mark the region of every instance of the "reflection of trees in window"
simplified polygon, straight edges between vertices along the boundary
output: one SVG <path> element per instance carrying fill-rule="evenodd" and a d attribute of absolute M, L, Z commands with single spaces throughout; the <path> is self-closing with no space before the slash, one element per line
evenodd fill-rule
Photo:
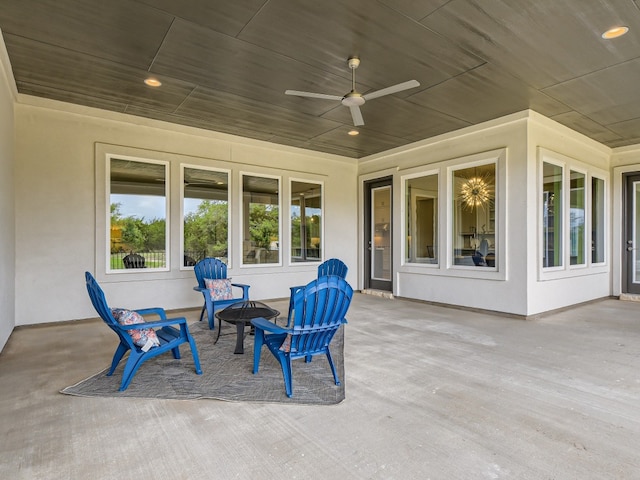
<path fill-rule="evenodd" d="M 605 202 L 604 189 L 605 183 L 603 179 L 592 177 L 591 185 L 592 189 L 592 194 L 591 199 L 592 205 L 591 220 L 592 263 L 601 263 L 605 261 L 605 243 L 604 239 L 605 229 Z"/>
<path fill-rule="evenodd" d="M 136 253 L 144 256 L 146 268 L 166 268 L 167 233 L 166 216 L 166 164 L 111 158 L 109 163 L 110 175 L 109 193 L 110 217 L 110 268 L 116 270 L 125 268 L 122 260 L 127 253 Z"/>
<path fill-rule="evenodd" d="M 291 258 L 291 262 L 320 261 L 322 254 L 322 188 L 320 184 L 296 181 L 291 181 Z"/>
<path fill-rule="evenodd" d="M 184 221 L 184 246 L 183 265 L 189 266 L 205 257 L 214 257 L 228 263 L 228 172 L 185 167 L 183 173 L 184 183 L 183 187 L 184 197 L 183 209 Z"/>
<path fill-rule="evenodd" d="M 279 179 L 247 175 L 243 175 L 243 264 L 279 263 L 279 234 L 280 230 L 279 217 Z"/>
<path fill-rule="evenodd" d="M 586 175 L 582 173 L 571 170 L 570 173 L 570 265 L 582 265 L 586 263 L 585 248 L 585 222 L 586 192 L 585 187 Z"/>

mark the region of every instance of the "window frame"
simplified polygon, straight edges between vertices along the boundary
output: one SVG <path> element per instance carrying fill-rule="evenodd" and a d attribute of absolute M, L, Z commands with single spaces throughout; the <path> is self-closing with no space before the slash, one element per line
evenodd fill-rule
<path fill-rule="evenodd" d="M 609 202 L 608 196 L 610 178 L 608 172 L 562 154 L 539 147 L 537 167 L 538 175 L 536 198 L 538 203 L 537 208 L 537 250 L 538 280 L 543 281 L 601 273 L 609 269 L 607 250 L 608 246 L 608 237 L 610 228 L 608 214 Z M 562 232 L 563 237 L 562 244 L 562 266 L 544 267 L 542 259 L 544 245 L 543 234 L 542 210 L 543 206 L 543 168 L 544 162 L 563 167 L 562 199 L 563 205 L 562 217 L 563 221 Z M 570 261 L 571 250 L 570 227 L 570 195 L 571 181 L 569 172 L 577 172 L 585 175 L 585 263 L 572 265 Z M 593 196 L 592 181 L 593 177 L 603 181 L 603 203 L 602 207 L 603 217 L 604 262 L 592 262 L 590 237 L 592 230 Z"/>
<path fill-rule="evenodd" d="M 500 270 L 499 265 L 504 261 L 502 243 L 504 224 L 502 219 L 501 208 L 502 197 L 500 193 L 502 188 L 501 184 L 500 165 L 501 156 L 485 158 L 465 163 L 460 163 L 448 168 L 447 176 L 448 186 L 448 193 L 447 197 L 448 209 L 447 227 L 448 231 L 447 254 L 447 264 L 450 269 L 467 271 L 496 272 Z M 495 176 L 493 190 L 493 202 L 494 228 L 493 232 L 495 261 L 494 266 L 484 266 L 480 268 L 476 265 L 470 265 L 456 264 L 454 258 L 456 248 L 455 244 L 455 228 L 454 213 L 455 191 L 454 178 L 455 172 L 471 168 L 490 165 L 494 165 Z"/>
<path fill-rule="evenodd" d="M 286 233 L 287 242 L 280 242 L 281 247 L 280 250 L 284 252 L 283 244 L 287 246 L 287 266 L 302 266 L 317 265 L 324 261 L 326 247 L 325 242 L 325 226 L 326 222 L 325 213 L 325 188 L 324 181 L 312 180 L 306 178 L 294 177 L 288 177 L 287 213 L 288 213 Z M 321 251 L 318 259 L 296 262 L 292 261 L 291 250 L 293 246 L 292 241 L 291 211 L 292 207 L 292 183 L 295 182 L 319 185 L 321 198 L 321 216 L 320 241 Z"/>
<path fill-rule="evenodd" d="M 588 216 L 588 230 L 589 234 L 592 234 L 594 230 L 593 219 L 593 209 L 594 205 L 593 200 L 593 180 L 596 179 L 602 181 L 602 199 L 603 205 L 601 206 L 602 214 L 602 242 L 603 262 L 593 262 L 593 255 L 588 255 L 588 264 L 591 266 L 605 266 L 607 263 L 607 254 L 609 238 L 607 234 L 608 216 L 608 206 L 607 202 L 608 194 L 608 183 L 606 178 L 598 174 L 589 174 L 589 185 L 590 187 L 587 193 L 587 203 L 592 210 Z"/>
<path fill-rule="evenodd" d="M 105 248 L 103 252 L 105 262 L 104 266 L 105 270 L 105 275 L 122 274 L 128 275 L 140 273 L 146 273 L 167 272 L 171 270 L 171 221 L 170 208 L 171 204 L 170 200 L 171 192 L 171 163 L 166 160 L 153 159 L 123 154 L 111 153 L 106 153 L 105 158 L 105 175 L 104 182 L 105 194 L 104 198 L 105 206 Z M 111 205 L 111 164 L 113 159 L 143 163 L 163 165 L 165 172 L 165 266 L 160 268 L 111 269 L 111 213 L 110 209 Z"/>
<path fill-rule="evenodd" d="M 568 261 L 567 265 L 569 269 L 574 269 L 587 268 L 589 263 L 588 254 L 589 250 L 587 246 L 587 236 L 590 230 L 588 230 L 589 225 L 587 217 L 591 210 L 588 204 L 588 192 L 591 186 L 590 181 L 590 177 L 587 171 L 581 168 L 573 167 L 569 167 L 567 182 L 568 194 L 567 223 L 569 239 L 568 240 L 568 251 L 567 253 Z M 574 172 L 583 176 L 584 180 L 584 191 L 583 195 L 584 209 L 584 232 L 582 242 L 582 246 L 584 254 L 584 259 L 583 263 L 572 264 L 571 261 L 572 230 L 571 221 L 571 177 Z"/>
<path fill-rule="evenodd" d="M 282 209 L 282 201 L 283 197 L 282 186 L 282 176 L 263 173 L 258 173 L 247 171 L 239 171 L 238 197 L 239 219 L 239 236 L 240 268 L 258 268 L 279 267 L 283 266 L 282 257 L 283 246 L 282 225 L 283 220 Z M 248 176 L 258 177 L 277 180 L 278 210 L 278 241 L 279 245 L 278 252 L 278 262 L 268 263 L 244 263 L 244 230 L 245 226 L 244 201 L 244 178 Z"/>
<path fill-rule="evenodd" d="M 400 196 L 402 200 L 400 203 L 401 227 L 401 232 L 402 240 L 400 243 L 401 266 L 406 265 L 419 268 L 436 269 L 440 267 L 442 256 L 442 252 L 447 250 L 441 247 L 442 234 L 441 230 L 442 226 L 441 211 L 442 198 L 441 179 L 441 169 L 438 168 L 434 169 L 424 170 L 400 176 Z M 435 176 L 437 187 L 437 198 L 436 196 L 437 205 L 435 210 L 436 218 L 435 224 L 437 229 L 436 236 L 438 243 L 438 252 L 435 258 L 437 260 L 433 263 L 421 262 L 413 262 L 409 260 L 407 249 L 407 227 L 408 217 L 406 197 L 407 197 L 407 182 L 413 179 L 430 176 Z"/>
<path fill-rule="evenodd" d="M 403 169 L 399 175 L 394 175 L 394 201 L 399 207 L 401 215 L 396 221 L 401 232 L 406 231 L 404 198 L 398 195 L 404 195 L 403 178 L 414 174 L 421 175 L 438 171 L 439 179 L 438 234 L 439 264 L 419 264 L 402 262 L 405 253 L 403 245 L 404 233 L 395 234 L 394 240 L 402 245 L 397 251 L 402 252 L 400 258 L 394 257 L 398 262 L 397 273 L 403 275 L 423 275 L 474 280 L 507 281 L 509 272 L 509 260 L 506 256 L 508 242 L 506 225 L 509 206 L 506 201 L 508 188 L 508 148 L 498 148 L 496 149 L 453 158 Z M 482 268 L 451 265 L 452 247 L 452 177 L 451 170 L 475 164 L 489 163 L 496 162 L 495 196 L 496 248 L 497 254 L 495 268 Z"/>
<path fill-rule="evenodd" d="M 228 268 L 232 268 L 233 251 L 232 238 L 233 221 L 231 208 L 232 206 L 233 191 L 232 172 L 229 168 L 221 168 L 180 162 L 179 166 L 180 170 L 179 215 L 180 226 L 179 230 L 180 258 L 183 259 L 185 255 L 184 232 L 184 219 L 185 215 L 184 208 L 185 169 L 190 169 L 203 170 L 223 173 L 227 174 L 227 260 L 225 263 Z M 180 263 L 180 270 L 185 271 L 193 270 L 193 266 L 185 266 L 183 260 Z"/>
<path fill-rule="evenodd" d="M 566 269 L 567 261 L 567 235 L 568 233 L 567 226 L 569 215 L 567 206 L 569 201 L 567 179 L 567 162 L 551 157 L 541 159 L 539 164 L 540 172 L 537 187 L 538 214 L 536 219 L 539 229 L 538 242 L 539 240 L 538 259 L 540 266 L 545 272 L 562 271 Z M 544 254 L 544 244 L 543 237 L 545 229 L 542 221 L 544 204 L 544 164 L 546 163 L 561 168 L 562 172 L 560 185 L 562 190 L 560 199 L 562 208 L 560 217 L 562 222 L 560 231 L 561 237 L 560 245 L 561 249 L 561 265 L 544 266 L 543 262 Z"/>

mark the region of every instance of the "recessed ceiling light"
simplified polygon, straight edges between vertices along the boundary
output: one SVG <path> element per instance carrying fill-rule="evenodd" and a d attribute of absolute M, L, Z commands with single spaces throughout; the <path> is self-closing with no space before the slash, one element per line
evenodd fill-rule
<path fill-rule="evenodd" d="M 162 85 L 162 84 L 158 79 L 151 77 L 146 79 L 145 78 L 144 83 L 147 85 L 153 87 L 158 87 Z"/>
<path fill-rule="evenodd" d="M 617 26 L 619 27 L 615 27 L 608 30 L 602 34 L 602 38 L 606 39 L 610 39 L 617 38 L 625 34 L 629 31 L 629 28 L 625 26 Z"/>
<path fill-rule="evenodd" d="M 355 130 L 352 130 L 348 131 L 348 135 L 353 136 L 359 135 L 359 131 L 358 131 L 354 129 Z"/>

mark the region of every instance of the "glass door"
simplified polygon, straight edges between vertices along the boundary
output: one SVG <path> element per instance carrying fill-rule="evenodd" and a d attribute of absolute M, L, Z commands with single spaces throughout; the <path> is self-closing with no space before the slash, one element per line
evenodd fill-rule
<path fill-rule="evenodd" d="M 392 179 L 388 178 L 367 183 L 365 190 L 366 199 L 365 203 L 366 233 L 365 270 L 368 288 L 380 290 L 392 291 Z"/>
<path fill-rule="evenodd" d="M 640 294 L 640 174 L 634 173 L 626 176 L 625 193 L 625 209 L 626 213 L 625 224 L 625 233 L 623 237 L 624 244 L 623 253 L 623 264 L 627 273 L 623 277 L 623 289 L 624 293 Z"/>

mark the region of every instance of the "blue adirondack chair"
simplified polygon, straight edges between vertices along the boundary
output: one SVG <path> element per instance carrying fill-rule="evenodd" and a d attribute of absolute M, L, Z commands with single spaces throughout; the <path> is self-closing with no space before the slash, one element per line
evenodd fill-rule
<path fill-rule="evenodd" d="M 202 293 L 205 301 L 200 315 L 200 321 L 202 321 L 206 311 L 208 316 L 209 328 L 214 330 L 215 322 L 214 313 L 236 302 L 249 300 L 249 290 L 250 286 L 245 284 L 232 283 L 231 286 L 242 289 L 242 296 L 227 300 L 213 300 L 205 284 L 205 279 L 227 279 L 227 265 L 219 259 L 208 257 L 196 263 L 194 267 L 194 271 L 198 284 L 193 289 Z"/>
<path fill-rule="evenodd" d="M 345 279 L 348 271 L 347 265 L 339 259 L 335 258 L 332 258 L 325 261 L 318 266 L 317 278 L 327 275 L 336 275 Z M 301 286 L 290 287 L 290 298 L 287 327 L 289 326 L 291 321 L 291 316 L 293 309 L 293 298 L 296 291 L 305 287 Z"/>
<path fill-rule="evenodd" d="M 345 317 L 353 295 L 353 289 L 344 279 L 337 276 L 322 276 L 294 293 L 294 322 L 291 328 L 281 327 L 263 318 L 255 319 L 251 322 L 255 328 L 253 373 L 258 374 L 262 346 L 265 344 L 281 365 L 287 397 L 293 397 L 292 360 L 303 357 L 310 363 L 313 356 L 322 354 L 326 355 L 334 377 L 335 385 L 341 385 L 329 349 L 330 343 L 341 324 L 347 323 Z"/>
<path fill-rule="evenodd" d="M 119 324 L 114 317 L 111 310 L 107 304 L 104 293 L 95 279 L 89 272 L 85 272 L 86 285 L 92 304 L 104 322 L 118 335 L 120 342 L 114 354 L 107 376 L 111 376 L 125 353 L 129 350 L 129 356 L 124 369 L 122 381 L 119 390 L 123 391 L 127 389 L 133 377 L 142 363 L 149 359 L 171 350 L 175 359 L 180 359 L 179 345 L 187 342 L 191 348 L 196 374 L 202 374 L 199 358 L 195 342 L 189 331 L 186 320 L 184 317 L 168 319 L 163 308 L 138 309 L 134 311 L 142 315 L 154 314 L 160 317 L 159 321 L 125 325 Z M 161 345 L 149 348 L 146 352 L 136 345 L 128 331 L 149 328 L 154 329 Z"/>

